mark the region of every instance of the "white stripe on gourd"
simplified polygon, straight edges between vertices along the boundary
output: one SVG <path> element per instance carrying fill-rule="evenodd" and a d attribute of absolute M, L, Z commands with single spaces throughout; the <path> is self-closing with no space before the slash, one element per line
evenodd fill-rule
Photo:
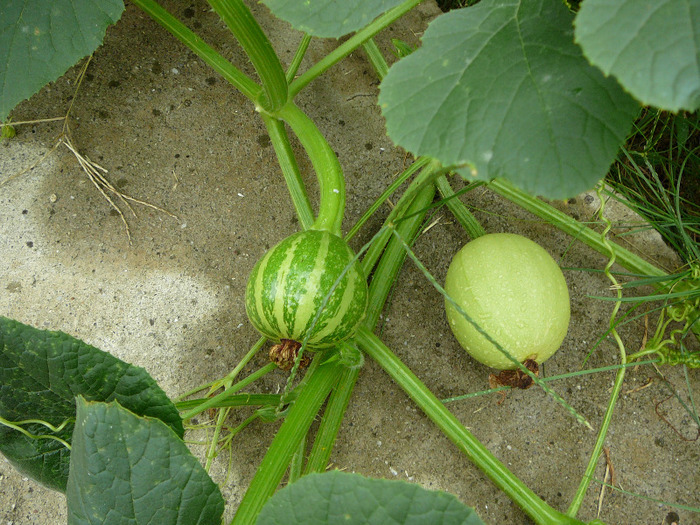
<path fill-rule="evenodd" d="M 296 312 L 288 311 L 293 320 L 293 334 L 300 334 L 305 329 L 309 322 L 314 320 L 319 306 L 319 296 L 321 296 L 320 300 L 321 302 L 329 290 L 321 290 L 320 287 L 323 271 L 327 263 L 328 250 L 330 239 L 328 235 L 321 237 L 321 243 L 314 259 L 315 263 L 308 279 L 304 284 L 305 291 L 304 295 L 310 297 L 314 298 L 313 301 L 302 302 L 298 305 L 293 305 L 292 307 L 296 306 Z"/>
<path fill-rule="evenodd" d="M 287 305 L 287 295 L 283 285 L 274 295 L 274 307 L 273 311 L 274 315 L 277 320 L 277 326 L 286 331 L 279 335 L 289 339 L 291 334 L 286 330 L 287 324 L 285 316 Z M 289 278 L 289 274 L 296 251 L 301 239 L 297 238 L 286 251 L 284 260 L 281 264 L 278 271 L 280 272 L 277 283 L 281 284 L 287 282 Z"/>
<path fill-rule="evenodd" d="M 308 346 L 313 349 L 332 346 L 351 336 L 364 316 L 368 292 L 365 278 L 358 263 L 353 261 L 354 254 L 342 239 L 327 231 L 310 230 L 294 234 L 281 242 L 266 253 L 253 268 L 246 290 L 246 308 L 251 322 L 264 335 L 273 340 L 290 339 L 302 342 L 308 336 Z M 326 298 L 338 277 L 348 268 L 324 306 Z"/>

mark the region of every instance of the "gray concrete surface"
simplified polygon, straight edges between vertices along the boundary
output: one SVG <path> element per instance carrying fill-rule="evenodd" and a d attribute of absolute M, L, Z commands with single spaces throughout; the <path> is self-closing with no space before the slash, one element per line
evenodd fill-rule
<path fill-rule="evenodd" d="M 0 314 L 43 328 L 63 330 L 120 358 L 146 368 L 171 397 L 228 373 L 258 337 L 245 316 L 243 297 L 247 274 L 264 250 L 299 228 L 265 131 L 248 102 L 137 9 L 130 5 L 121 21 L 109 31 L 104 45 L 96 52 L 73 109 L 72 136 L 77 149 L 110 171 L 106 176 L 125 193 L 167 209 L 178 218 L 135 204 L 136 218 L 126 214 L 134 244 L 129 245 L 121 220 L 80 170 L 73 155 L 62 145 L 30 171 L 0 187 Z M 367 360 L 332 457 L 333 466 L 371 476 L 408 480 L 455 494 L 491 524 L 525 524 L 529 520 L 430 423 L 375 363 Z M 616 492 L 605 496 L 600 517 L 612 524 L 660 524 L 672 509 L 654 500 L 699 506 L 698 443 L 684 441 L 654 411 L 668 392 L 652 368 L 630 369 L 607 441 L 618 486 L 643 498 Z M 595 437 L 541 391 L 533 389 L 511 393 L 501 406 L 494 395 L 449 404 L 456 416 L 517 475 L 553 506 L 565 510 L 579 482 Z M 356 53 L 301 93 L 300 104 L 320 126 L 339 156 L 348 178 L 347 229 L 406 164 L 405 154 L 392 148 L 376 105 L 377 82 L 362 53 Z M 486 389 L 489 370 L 470 359 L 451 337 L 440 297 L 413 264 L 405 265 L 381 324 L 381 338 L 442 398 Z M 617 363 L 617 350 L 609 341 L 595 346 L 607 327 L 612 303 L 595 300 L 590 295 L 610 295 L 607 281 L 600 274 L 568 269 L 565 273 L 572 297 L 572 324 L 562 348 L 546 365 L 547 376 L 578 370 L 592 349 L 587 368 Z M 464 197 L 488 230 L 522 233 L 544 246 L 564 267 L 602 269 L 606 259 L 489 192 L 479 190 Z M 65 522 L 65 497 L 20 476 L 3 457 L 0 461 L 0 521 L 2 525 L 56 524 Z M 227 498 L 229 520 L 278 425 L 254 424 L 233 442 L 230 475 L 226 454 L 215 463 L 212 474 Z M 20 172 L 47 153 L 61 132 L 60 124 L 48 123 L 19 127 L 16 139 L 0 143 L 0 180 Z M 438 280 L 443 280 L 452 254 L 468 239 L 443 209 L 434 216 L 439 221 L 418 239 L 416 253 Z M 598 428 L 614 374 L 601 373 L 553 383 L 554 388 Z M 247 72 L 252 70 L 205 2 L 163 3 Z M 14 111 L 14 121 L 63 116 L 79 69 L 74 69 Z M 289 61 L 300 37 L 258 5 L 254 8 L 284 59 Z M 435 7 L 429 4 L 394 26 L 379 41 L 384 47 L 391 36 L 415 43 Z M 684 436 L 694 437 L 694 426 L 677 402 L 667 402 L 661 408 Z M 654 239 L 641 250 L 670 271 L 678 263 L 667 249 Z M 630 352 L 639 348 L 644 334 L 643 319 L 622 326 L 621 334 Z M 595 211 L 594 199 L 582 196 L 562 208 L 587 221 Z M 579 515 L 587 521 L 595 517 L 600 485 L 594 483 Z M 304 68 L 337 44 L 331 40 L 312 43 Z M 353 244 L 356 248 L 369 239 L 387 211 L 384 207 Z M 282 372 L 266 377 L 256 388 L 273 392 L 285 384 Z M 685 382 L 682 370 L 664 367 L 660 371 L 682 393 Z M 682 524 L 700 523 L 699 516 L 678 509 Z M 700 381 L 696 370 L 688 378 L 697 399 Z M 232 416 L 232 426 L 248 415 L 243 411 Z M 301 157 L 310 185 L 314 182 L 307 162 Z M 595 477 L 604 479 L 602 460 Z M 261 355 L 249 369 L 265 364 Z M 191 446 L 201 458 L 203 447 Z"/>

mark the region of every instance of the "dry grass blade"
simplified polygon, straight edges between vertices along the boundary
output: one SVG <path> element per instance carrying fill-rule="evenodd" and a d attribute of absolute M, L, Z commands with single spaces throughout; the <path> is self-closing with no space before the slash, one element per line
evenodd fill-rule
<path fill-rule="evenodd" d="M 421 231 L 421 235 L 424 234 L 434 227 L 441 223 L 441 219 L 444 217 L 440 216 L 434 220 L 427 226 Z"/>
<path fill-rule="evenodd" d="M 118 214 L 124 226 L 129 243 L 131 245 L 131 237 L 128 223 L 123 212 L 110 196 L 111 194 L 117 197 L 128 209 L 134 217 L 138 217 L 130 203 L 139 204 L 148 207 L 166 214 L 177 219 L 177 216 L 162 208 L 148 202 L 127 195 L 115 188 L 103 175 L 109 171 L 93 161 L 91 161 L 88 157 L 81 155 L 73 145 L 69 137 L 65 135 L 59 140 L 59 144 L 65 145 L 73 154 L 77 160 L 81 168 L 89 179 L 111 206 Z"/>
<path fill-rule="evenodd" d="M 60 121 L 65 120 L 66 116 L 56 117 L 40 119 L 24 121 L 16 121 L 18 122 L 13 121 L 10 123 L 12 126 L 32 124 L 50 122 Z"/>
<path fill-rule="evenodd" d="M 600 492 L 598 500 L 597 513 L 596 517 L 599 518 L 601 513 L 607 485 L 616 486 L 615 470 L 611 460 L 609 447 L 603 447 L 603 452 L 605 457 L 606 465 L 604 480 Z"/>
<path fill-rule="evenodd" d="M 64 117 L 59 117 L 27 121 L 20 121 L 11 123 L 15 125 L 31 124 L 63 120 L 63 129 L 53 147 L 39 159 L 23 170 L 0 182 L 1 186 L 27 173 L 43 162 L 46 157 L 57 149 L 60 145 L 64 145 L 75 157 L 80 167 L 100 193 L 119 216 L 124 226 L 130 246 L 132 243 L 129 225 L 123 212 L 110 195 L 114 196 L 126 206 L 133 216 L 138 217 L 130 203 L 142 205 L 166 214 L 177 220 L 177 216 L 162 208 L 145 201 L 127 195 L 115 188 L 103 174 L 107 174 L 108 170 L 81 154 L 73 144 L 70 137 L 69 116 L 91 59 L 90 56 L 81 69 L 76 82 L 76 88 L 68 110 Z M 177 186 L 177 178 L 173 190 Z"/>

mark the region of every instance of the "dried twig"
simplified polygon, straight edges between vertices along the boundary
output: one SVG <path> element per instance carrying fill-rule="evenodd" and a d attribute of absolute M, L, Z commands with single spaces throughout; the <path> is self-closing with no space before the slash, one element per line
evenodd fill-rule
<path fill-rule="evenodd" d="M 599 517 L 602 510 L 603 502 L 605 496 L 607 485 L 616 486 L 616 481 L 614 467 L 610 455 L 609 447 L 603 447 L 603 452 L 605 456 L 606 464 L 605 476 L 601 488 L 598 499 L 597 512 L 597 518 Z"/>
<path fill-rule="evenodd" d="M 63 128 L 56 142 L 51 149 L 39 159 L 23 170 L 0 182 L 1 186 L 23 175 L 34 168 L 42 162 L 61 145 L 65 146 L 75 157 L 80 167 L 110 206 L 116 211 L 123 223 L 129 243 L 131 245 L 131 237 L 128 223 L 121 209 L 110 196 L 110 194 L 117 197 L 128 209 L 135 218 L 137 216 L 130 203 L 136 203 L 164 213 L 176 219 L 177 216 L 160 207 L 124 194 L 113 186 L 104 175 L 109 171 L 82 154 L 72 143 L 69 124 L 69 117 L 76 99 L 78 91 L 81 85 L 91 59 L 91 55 L 81 69 L 76 81 L 76 87 L 69 107 L 65 116 L 38 120 L 13 122 L 13 125 L 18 125 L 63 120 Z M 177 186 L 177 178 L 173 189 Z"/>
<path fill-rule="evenodd" d="M 89 179 L 120 217 L 124 225 L 127 237 L 131 245 L 131 237 L 128 223 L 122 211 L 109 196 L 108 192 L 116 196 L 128 209 L 134 217 L 137 217 L 136 213 L 130 203 L 130 202 L 146 206 L 166 214 L 176 219 L 177 216 L 166 210 L 150 203 L 132 197 L 116 189 L 103 175 L 107 170 L 87 157 L 80 154 L 73 145 L 68 135 L 64 135 L 58 142 L 64 145 L 74 154 L 80 166 Z"/>

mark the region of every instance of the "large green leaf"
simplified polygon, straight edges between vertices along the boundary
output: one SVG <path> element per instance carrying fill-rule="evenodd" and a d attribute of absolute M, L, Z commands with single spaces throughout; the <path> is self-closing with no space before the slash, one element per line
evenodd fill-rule
<path fill-rule="evenodd" d="M 4 120 L 18 103 L 30 97 L 45 85 L 57 79 L 80 59 L 92 53 L 101 44 L 107 27 L 119 19 L 124 9 L 123 0 L 1 0 L 0 5 L 0 121 Z"/>
<path fill-rule="evenodd" d="M 317 37 L 333 37 L 337 38 L 366 26 L 379 15 L 402 2 L 404 0 L 316 0 L 312 1 L 288 0 L 263 0 L 275 16 L 288 22 L 296 29 Z"/>
<path fill-rule="evenodd" d="M 75 417 L 75 396 L 81 395 L 90 400 L 103 401 L 117 400 L 134 413 L 159 418 L 170 426 L 179 436 L 183 436 L 184 430 L 178 411 L 158 385 L 144 369 L 128 364 L 100 350 L 61 332 L 43 331 L 0 316 L 0 417 L 12 423 L 33 419 L 44 421 L 56 426 L 69 421 L 63 429 L 54 433 L 44 426 L 36 423 L 22 425 L 23 429 L 36 436 L 56 436 L 70 443 Z M 39 439 L 33 438 L 0 423 L 0 450 L 16 468 L 52 489 L 64 491 L 68 477 L 70 452 L 63 444 L 53 439 Z"/>
<path fill-rule="evenodd" d="M 76 421 L 67 490 L 68 525 L 207 525 L 220 524 L 224 508 L 224 502 L 219 489 L 181 439 L 159 419 L 138 417 L 116 403 L 88 402 L 78 396 Z"/>
<path fill-rule="evenodd" d="M 700 0 L 585 0 L 575 20 L 575 36 L 589 60 L 606 74 L 612 74 L 634 96 L 645 104 L 675 111 L 682 109 L 693 111 L 700 108 Z"/>
<path fill-rule="evenodd" d="M 422 47 L 391 67 L 381 86 L 380 105 L 387 122 L 388 133 L 395 143 L 414 154 L 435 157 L 444 164 L 462 166 L 458 171 L 466 176 L 487 180 L 497 177 L 506 178 L 525 191 L 552 198 L 566 198 L 591 188 L 606 173 L 638 110 L 637 103 L 610 79 L 588 63 L 572 40 L 572 16 L 560 0 L 484 0 L 475 6 L 449 12 L 435 19 L 424 34 Z"/>
<path fill-rule="evenodd" d="M 394 524 L 399 525 L 484 525 L 475 512 L 458 501 L 456 497 L 448 493 L 427 490 L 418 485 L 396 480 L 371 479 L 355 474 L 331 471 L 321 474 L 310 474 L 279 491 L 266 503 L 257 520 L 257 525 L 363 525 L 367 524 L 388 525 Z"/>

